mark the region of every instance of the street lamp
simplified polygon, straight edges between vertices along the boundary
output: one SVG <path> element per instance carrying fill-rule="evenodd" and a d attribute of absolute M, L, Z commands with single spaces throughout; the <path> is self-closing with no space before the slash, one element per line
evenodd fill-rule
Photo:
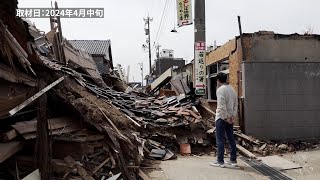
<path fill-rule="evenodd" d="M 174 26 L 172 30 L 170 31 L 173 33 L 177 33 L 176 27 L 174 22 Z"/>
<path fill-rule="evenodd" d="M 172 33 L 177 33 L 177 31 L 174 26 L 174 29 L 171 30 Z"/>

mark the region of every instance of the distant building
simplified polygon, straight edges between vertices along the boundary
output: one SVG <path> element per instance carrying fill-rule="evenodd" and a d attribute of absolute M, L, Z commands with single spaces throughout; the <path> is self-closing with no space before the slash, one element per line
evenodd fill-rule
<path fill-rule="evenodd" d="M 185 60 L 184 60 L 181 58 L 163 58 L 159 57 L 161 58 L 157 59 L 152 67 L 152 75 L 158 77 L 167 70 L 172 67 L 174 69 L 180 68 L 181 67 L 185 65 Z"/>
<path fill-rule="evenodd" d="M 150 78 L 153 79 L 155 79 L 165 72 L 170 68 L 174 69 L 173 70 L 181 67 L 185 65 L 185 60 L 182 59 L 184 58 L 175 58 L 174 55 L 174 51 L 172 50 L 166 49 L 162 49 L 160 53 L 161 56 L 157 58 L 152 66 Z"/>
<path fill-rule="evenodd" d="M 166 49 L 162 49 L 160 53 L 161 57 L 164 58 L 174 58 L 174 50 Z"/>

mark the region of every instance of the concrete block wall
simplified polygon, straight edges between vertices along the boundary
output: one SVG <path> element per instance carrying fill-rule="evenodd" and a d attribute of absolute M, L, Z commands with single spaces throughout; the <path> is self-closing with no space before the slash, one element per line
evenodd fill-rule
<path fill-rule="evenodd" d="M 244 63 L 245 77 L 245 133 L 255 136 L 259 138 L 273 140 L 282 140 L 299 139 L 316 138 L 320 138 L 320 63 L 294 63 L 290 62 L 286 63 L 268 62 L 269 63 L 250 62 Z"/>
<path fill-rule="evenodd" d="M 285 62 L 320 62 L 320 35 L 303 35 L 293 34 L 289 35 L 275 34 L 272 32 L 257 32 L 259 33 L 247 34 L 244 35 L 245 42 L 246 56 L 248 61 L 262 61 Z"/>

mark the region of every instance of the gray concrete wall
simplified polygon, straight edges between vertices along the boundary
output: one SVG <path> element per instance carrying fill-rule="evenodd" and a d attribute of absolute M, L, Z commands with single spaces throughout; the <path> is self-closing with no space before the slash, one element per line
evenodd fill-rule
<path fill-rule="evenodd" d="M 251 40 L 251 55 L 250 59 L 257 61 L 279 61 L 283 62 L 287 61 L 302 62 L 320 62 L 320 39 L 318 36 L 312 37 L 303 36 L 285 35 L 269 35 L 259 36 L 255 34 Z"/>
<path fill-rule="evenodd" d="M 244 80 L 245 116 L 245 130 L 247 134 L 255 136 L 259 138 L 273 140 L 302 139 L 309 138 L 320 137 L 320 63 L 276 63 L 272 62 L 266 63 L 248 62 L 243 65 L 245 75 Z"/>

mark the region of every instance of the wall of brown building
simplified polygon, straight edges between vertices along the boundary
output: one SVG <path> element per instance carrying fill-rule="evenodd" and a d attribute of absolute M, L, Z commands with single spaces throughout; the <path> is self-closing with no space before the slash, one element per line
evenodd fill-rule
<path fill-rule="evenodd" d="M 229 60 L 229 84 L 234 88 L 237 93 L 239 93 L 240 98 L 242 94 L 240 78 L 240 73 L 241 75 L 240 69 L 242 61 L 242 53 L 240 39 L 238 38 L 234 38 L 222 46 L 213 51 L 208 54 L 206 58 L 206 62 L 207 66 L 211 65 L 224 60 Z M 246 53 L 246 56 L 249 57 L 250 55 L 250 48 L 251 44 L 250 37 L 245 37 L 244 40 L 244 45 Z"/>
<path fill-rule="evenodd" d="M 222 60 L 229 57 L 232 51 L 235 51 L 237 47 L 236 44 L 236 39 L 233 39 L 231 40 L 222 46 L 219 47 L 213 51 L 208 54 L 206 58 L 206 64 L 209 65 L 213 64 Z"/>
<path fill-rule="evenodd" d="M 241 43 L 239 38 L 234 38 L 222 46 L 213 51 L 207 55 L 206 60 L 207 67 L 209 65 L 211 65 L 221 61 L 228 60 L 229 60 L 229 83 L 235 90 L 239 98 L 240 97 L 242 96 L 242 84 L 240 80 L 241 71 L 240 71 L 242 60 L 242 54 Z M 247 38 L 248 37 L 244 38 L 244 45 L 246 53 L 246 56 L 250 56 L 250 48 L 251 42 L 249 37 Z M 239 119 L 237 116 L 235 123 L 236 125 L 240 125 Z"/>

